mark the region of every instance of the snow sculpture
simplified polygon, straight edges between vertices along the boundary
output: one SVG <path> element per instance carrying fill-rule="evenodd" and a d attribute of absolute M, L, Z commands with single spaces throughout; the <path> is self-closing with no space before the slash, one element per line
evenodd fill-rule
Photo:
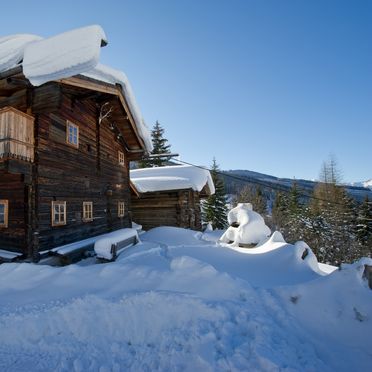
<path fill-rule="evenodd" d="M 256 212 L 254 212 L 251 203 L 240 203 L 228 213 L 228 221 L 230 226 L 222 236 L 220 240 L 227 243 L 233 242 L 232 245 L 237 246 L 240 244 L 257 244 L 268 237 L 271 233 L 269 227 L 265 225 L 264 219 Z"/>

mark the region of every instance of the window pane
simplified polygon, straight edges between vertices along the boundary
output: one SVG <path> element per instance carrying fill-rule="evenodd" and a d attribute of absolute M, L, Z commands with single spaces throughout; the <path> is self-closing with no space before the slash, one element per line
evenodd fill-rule
<path fill-rule="evenodd" d="M 0 224 L 5 224 L 5 215 L 1 213 L 0 214 Z"/>
<path fill-rule="evenodd" d="M 4 214 L 5 212 L 5 205 L 4 204 L 0 204 L 0 214 Z"/>

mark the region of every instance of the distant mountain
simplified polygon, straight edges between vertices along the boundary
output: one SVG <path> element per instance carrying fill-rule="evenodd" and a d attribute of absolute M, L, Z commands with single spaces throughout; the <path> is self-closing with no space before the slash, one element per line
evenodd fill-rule
<path fill-rule="evenodd" d="M 361 187 L 372 189 L 372 179 L 369 180 L 361 182 L 355 182 L 347 184 L 348 186 L 352 186 Z"/>
<path fill-rule="evenodd" d="M 246 170 L 231 170 L 222 172 L 227 176 L 224 176 L 225 186 L 227 194 L 238 194 L 243 187 L 247 184 L 256 185 L 256 184 L 261 185 L 266 195 L 271 199 L 270 195 L 274 195 L 275 190 L 288 191 L 291 187 L 294 181 L 296 182 L 300 190 L 305 194 L 311 194 L 316 184 L 316 182 L 308 180 L 281 178 L 252 171 Z M 370 180 L 360 184 L 348 185 L 344 185 L 348 193 L 358 201 L 362 201 L 367 195 L 372 201 L 372 180 Z"/>

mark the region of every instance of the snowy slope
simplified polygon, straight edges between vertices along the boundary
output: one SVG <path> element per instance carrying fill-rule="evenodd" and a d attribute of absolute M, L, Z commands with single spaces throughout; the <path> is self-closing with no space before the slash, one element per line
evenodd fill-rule
<path fill-rule="evenodd" d="M 321 271 L 314 271 L 314 262 L 303 261 L 298 254 L 302 248 L 287 244 L 276 237 L 254 251 L 224 246 L 213 242 L 222 232 L 209 232 L 207 236 L 188 230 L 164 227 L 151 230 L 140 237 L 143 243 L 125 251 L 115 263 L 95 265 L 90 261 L 61 268 L 14 263 L 0 265 L 0 371 L 140 371 L 144 370 L 251 371 L 356 371 L 367 370 L 371 364 L 370 337 L 372 330 L 372 293 L 363 280 L 357 264 L 328 275 Z"/>

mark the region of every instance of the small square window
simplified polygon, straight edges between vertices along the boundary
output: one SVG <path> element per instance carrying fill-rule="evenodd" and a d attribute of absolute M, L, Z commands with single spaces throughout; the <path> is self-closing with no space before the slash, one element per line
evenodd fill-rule
<path fill-rule="evenodd" d="M 0 227 L 4 227 L 7 228 L 8 226 L 8 201 L 6 200 L 0 200 Z"/>
<path fill-rule="evenodd" d="M 66 142 L 71 145 L 78 148 L 79 146 L 79 127 L 71 122 L 69 121 L 67 121 L 66 128 Z"/>
<path fill-rule="evenodd" d="M 84 222 L 88 222 L 93 220 L 93 202 L 83 202 L 83 220 Z"/>
<path fill-rule="evenodd" d="M 120 201 L 122 202 L 118 202 L 118 217 L 124 217 L 125 210 L 124 206 L 124 202 Z"/>
<path fill-rule="evenodd" d="M 123 152 L 119 151 L 118 152 L 118 160 L 120 165 L 124 166 L 125 164 L 125 157 Z"/>
<path fill-rule="evenodd" d="M 52 218 L 52 226 L 57 226 L 66 225 L 66 202 L 64 201 L 52 201 L 52 212 L 51 210 Z"/>

